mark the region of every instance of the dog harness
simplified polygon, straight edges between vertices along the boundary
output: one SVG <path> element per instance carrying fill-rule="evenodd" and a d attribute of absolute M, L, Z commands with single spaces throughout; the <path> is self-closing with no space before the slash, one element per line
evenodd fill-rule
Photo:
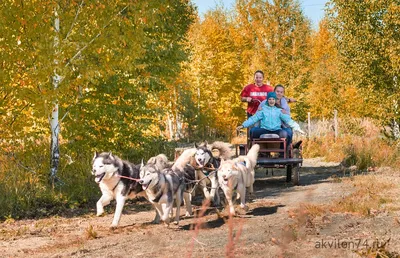
<path fill-rule="evenodd" d="M 239 162 L 235 163 L 238 164 L 242 165 L 246 167 L 246 162 L 244 161 Z"/>
<path fill-rule="evenodd" d="M 156 197 L 151 201 L 154 202 L 159 202 L 159 201 L 161 198 L 163 194 L 164 190 L 164 188 L 162 187 L 159 188 L 161 189 L 157 192 Z M 164 178 L 164 181 L 166 181 L 165 175 L 161 173 L 161 174 Z"/>

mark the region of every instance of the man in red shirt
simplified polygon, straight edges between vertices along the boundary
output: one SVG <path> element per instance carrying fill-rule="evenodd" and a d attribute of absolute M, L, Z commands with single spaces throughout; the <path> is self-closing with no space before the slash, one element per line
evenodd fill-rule
<path fill-rule="evenodd" d="M 247 116 L 249 117 L 253 115 L 257 112 L 259 104 L 264 100 L 266 99 L 268 92 L 273 92 L 274 90 L 272 86 L 265 84 L 263 84 L 264 74 L 261 70 L 257 70 L 254 75 L 255 82 L 254 84 L 250 84 L 244 87 L 241 93 L 241 101 L 244 102 L 248 102 L 247 112 Z"/>

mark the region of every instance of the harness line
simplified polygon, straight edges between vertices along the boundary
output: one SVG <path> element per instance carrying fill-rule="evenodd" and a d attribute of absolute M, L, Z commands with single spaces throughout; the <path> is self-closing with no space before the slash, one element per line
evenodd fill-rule
<path fill-rule="evenodd" d="M 138 179 L 130 177 L 119 175 L 117 175 L 118 177 L 127 179 L 137 182 L 141 180 L 139 179 Z"/>
<path fill-rule="evenodd" d="M 195 189 L 196 191 L 196 188 L 201 181 L 207 178 L 213 174 L 214 174 L 219 170 L 214 168 L 214 170 L 204 177 L 202 179 L 198 180 L 189 180 L 185 178 L 184 179 L 184 180 L 189 183 L 185 183 L 185 185 L 191 184 L 195 182 L 196 182 L 193 188 L 189 193 L 192 194 Z M 209 187 L 206 186 L 207 189 L 218 189 L 218 187 L 215 188 Z"/>

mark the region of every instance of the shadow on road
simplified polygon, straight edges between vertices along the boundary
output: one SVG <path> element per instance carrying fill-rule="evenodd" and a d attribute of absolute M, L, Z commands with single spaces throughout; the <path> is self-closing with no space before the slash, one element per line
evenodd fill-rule
<path fill-rule="evenodd" d="M 286 182 L 286 169 L 280 169 L 272 168 L 274 169 L 258 168 L 256 171 L 256 179 L 254 185 L 255 195 L 261 198 L 270 196 L 272 197 L 277 196 L 284 192 L 301 191 L 301 187 L 323 183 L 329 181 L 327 180 L 333 176 L 337 176 L 340 177 L 339 167 L 335 166 L 317 167 L 306 166 L 300 168 L 300 182 L 299 186 L 294 186 L 292 182 Z"/>
<path fill-rule="evenodd" d="M 261 216 L 269 215 L 273 214 L 277 212 L 278 208 L 286 206 L 284 205 L 274 205 L 276 206 L 266 207 L 259 207 L 255 208 L 246 214 L 246 215 Z"/>

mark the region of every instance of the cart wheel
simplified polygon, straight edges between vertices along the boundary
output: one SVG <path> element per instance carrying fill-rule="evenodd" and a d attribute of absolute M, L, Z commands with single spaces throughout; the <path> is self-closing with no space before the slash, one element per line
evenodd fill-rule
<path fill-rule="evenodd" d="M 298 165 L 294 166 L 293 180 L 293 184 L 297 186 L 298 184 L 299 186 L 300 180 L 300 167 L 301 166 Z"/>
<path fill-rule="evenodd" d="M 286 168 L 287 175 L 286 182 L 290 182 L 291 181 L 292 173 L 292 165 L 287 165 Z"/>

